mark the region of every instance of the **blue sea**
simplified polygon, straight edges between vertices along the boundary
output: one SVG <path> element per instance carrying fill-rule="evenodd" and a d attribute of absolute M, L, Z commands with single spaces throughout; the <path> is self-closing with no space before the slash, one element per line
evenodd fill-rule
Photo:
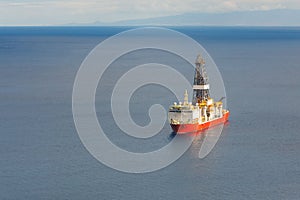
<path fill-rule="evenodd" d="M 296 27 L 168 27 L 187 35 L 201 44 L 215 61 L 223 78 L 227 95 L 227 106 L 231 113 L 229 123 L 225 126 L 218 142 L 210 154 L 202 160 L 197 157 L 201 142 L 195 141 L 182 157 L 168 167 L 147 174 L 133 174 L 116 171 L 96 160 L 85 148 L 81 142 L 75 128 L 72 112 L 72 90 L 76 74 L 83 60 L 96 45 L 111 36 L 134 27 L 0 27 L 0 199 L 122 199 L 127 200 L 160 199 L 164 200 L 185 199 L 191 200 L 208 199 L 232 200 L 251 199 L 300 199 L 300 51 L 300 28 Z M 99 121 L 113 143 L 127 150 L 137 152 L 146 152 L 155 150 L 169 143 L 173 137 L 168 123 L 156 137 L 143 140 L 129 137 L 120 130 L 115 123 L 111 114 L 109 102 L 114 83 L 131 67 L 141 64 L 139 58 L 146 58 L 147 62 L 161 62 L 165 64 L 172 60 L 173 65 L 184 65 L 184 61 L 170 59 L 173 55 L 152 50 L 145 50 L 130 54 L 112 65 L 106 72 L 104 79 L 99 83 L 96 96 L 96 108 Z M 136 123 L 143 126 L 149 124 L 148 108 L 157 102 L 166 108 L 175 100 L 170 91 L 156 85 L 149 85 L 138 90 L 132 97 L 131 114 Z M 182 71 L 192 79 L 193 70 Z M 200 135 L 196 140 L 202 140 Z"/>

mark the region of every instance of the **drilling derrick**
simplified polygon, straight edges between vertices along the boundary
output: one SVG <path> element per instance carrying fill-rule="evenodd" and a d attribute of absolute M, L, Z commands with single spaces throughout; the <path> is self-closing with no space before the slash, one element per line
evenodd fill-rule
<path fill-rule="evenodd" d="M 199 53 L 195 63 L 196 65 L 194 78 L 193 91 L 193 102 L 194 104 L 204 102 L 202 101 L 206 101 L 210 98 L 209 94 L 209 90 L 208 77 L 206 73 L 205 65 L 205 61 Z"/>

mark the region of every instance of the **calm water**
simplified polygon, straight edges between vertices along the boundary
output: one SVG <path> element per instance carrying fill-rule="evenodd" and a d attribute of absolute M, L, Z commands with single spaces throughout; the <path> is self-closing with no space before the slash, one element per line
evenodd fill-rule
<path fill-rule="evenodd" d="M 97 161 L 87 152 L 80 141 L 74 126 L 71 107 L 71 98 L 74 79 L 81 62 L 93 47 L 109 36 L 127 29 L 118 27 L 108 28 L 103 27 L 33 28 L 15 28 L 0 28 L 0 199 L 227 199 L 300 199 L 300 108 L 299 104 L 300 94 L 300 28 L 233 28 L 181 27 L 176 29 L 190 36 L 202 44 L 214 59 L 223 77 L 227 92 L 227 104 L 231 112 L 230 123 L 224 130 L 215 148 L 205 159 L 198 159 L 199 141 L 195 141 L 189 150 L 177 161 L 168 167 L 156 172 L 145 174 L 127 174 L 110 169 Z M 131 138 L 121 133 L 115 125 L 107 105 L 113 84 L 128 67 L 139 64 L 138 58 L 147 55 L 147 61 L 160 61 L 168 64 L 168 54 L 154 51 L 141 51 L 127 56 L 112 65 L 98 89 L 96 99 L 97 114 L 105 130 L 110 130 L 109 138 L 118 145 L 131 151 L 144 152 L 160 148 L 171 140 L 170 129 L 167 124 L 159 135 L 149 140 L 140 140 Z M 133 118 L 139 125 L 149 124 L 148 107 L 157 102 L 167 107 L 174 99 L 171 93 L 158 86 L 151 85 L 137 91 L 132 99 Z M 184 64 L 180 59 L 172 64 Z M 122 62 L 123 68 L 118 68 Z M 144 94 L 151 94 L 150 98 Z M 190 74 L 188 69 L 185 73 Z"/>

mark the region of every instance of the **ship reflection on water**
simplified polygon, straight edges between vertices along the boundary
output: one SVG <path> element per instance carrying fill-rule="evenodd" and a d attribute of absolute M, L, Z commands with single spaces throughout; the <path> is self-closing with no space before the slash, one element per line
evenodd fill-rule
<path fill-rule="evenodd" d="M 191 150 L 193 157 L 196 157 L 202 159 L 206 157 L 212 150 L 218 141 L 222 133 L 227 131 L 227 127 L 229 126 L 229 121 L 228 121 L 223 124 L 218 125 L 201 131 L 196 132 L 192 132 L 184 134 L 180 134 L 178 135 L 174 132 L 170 133 L 169 137 L 168 137 L 171 141 L 176 135 L 180 137 L 194 137 L 194 139 L 191 145 Z"/>

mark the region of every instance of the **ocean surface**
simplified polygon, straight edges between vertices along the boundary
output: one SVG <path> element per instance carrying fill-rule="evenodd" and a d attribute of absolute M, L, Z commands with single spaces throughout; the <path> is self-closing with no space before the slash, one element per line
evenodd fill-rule
<path fill-rule="evenodd" d="M 139 199 L 189 199 L 231 199 L 300 199 L 300 55 L 300 28 L 278 27 L 169 27 L 191 37 L 202 45 L 215 61 L 223 78 L 227 94 L 227 106 L 231 112 L 230 121 L 225 127 L 215 147 L 209 155 L 202 160 L 197 157 L 201 138 L 197 138 L 181 158 L 166 168 L 151 173 L 141 174 L 124 173 L 111 169 L 95 159 L 83 146 L 76 131 L 72 114 L 72 89 L 76 74 L 83 60 L 96 45 L 107 38 L 132 27 L 0 27 L 0 199 Z M 115 123 L 111 114 L 109 102 L 112 88 L 119 77 L 131 67 L 143 63 L 138 59 L 143 58 L 143 62 L 161 62 L 167 64 L 184 65 L 183 60 L 175 60 L 166 52 L 159 52 L 152 50 L 144 50 L 130 54 L 113 63 L 99 84 L 96 96 L 96 107 L 98 119 L 112 142 L 124 149 L 136 152 L 148 152 L 162 147 L 172 140 L 171 130 L 167 122 L 159 134 L 152 138 L 143 140 L 129 137 L 120 130 Z M 138 125 L 147 125 L 149 121 L 148 110 L 151 105 L 158 103 L 167 108 L 175 99 L 170 91 L 156 85 L 149 85 L 138 90 L 132 97 L 130 106 L 132 117 Z M 192 78 L 193 70 L 182 71 Z"/>

